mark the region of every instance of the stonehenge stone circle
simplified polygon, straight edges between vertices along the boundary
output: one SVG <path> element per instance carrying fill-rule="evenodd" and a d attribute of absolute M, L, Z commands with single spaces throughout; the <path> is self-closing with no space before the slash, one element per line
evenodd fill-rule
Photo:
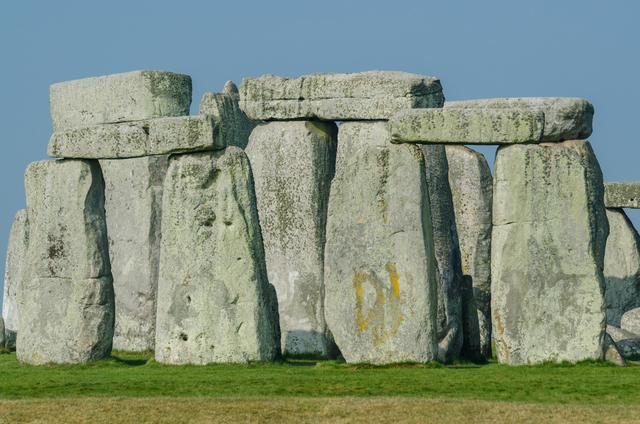
<path fill-rule="evenodd" d="M 253 172 L 269 282 L 275 287 L 278 297 L 282 350 L 284 354 L 331 356 L 336 351 L 324 317 L 324 250 L 326 218 L 330 184 L 334 174 L 337 130 L 335 124 L 310 121 L 272 122 L 255 127 L 246 150 Z"/>
<path fill-rule="evenodd" d="M 640 308 L 635 308 L 625 312 L 621 318 L 620 327 L 625 330 L 640 336 Z"/>
<path fill-rule="evenodd" d="M 19 326 L 18 297 L 18 293 L 25 277 L 26 259 L 28 244 L 28 225 L 26 208 L 16 212 L 11 228 L 6 257 L 3 294 L 3 301 L 2 316 L 4 320 L 6 338 L 5 342 L 7 349 L 15 351 L 17 331 Z"/>
<path fill-rule="evenodd" d="M 636 209 L 640 208 L 640 182 L 612 182 L 608 183 L 605 183 L 605 206 L 608 208 L 632 208 Z"/>

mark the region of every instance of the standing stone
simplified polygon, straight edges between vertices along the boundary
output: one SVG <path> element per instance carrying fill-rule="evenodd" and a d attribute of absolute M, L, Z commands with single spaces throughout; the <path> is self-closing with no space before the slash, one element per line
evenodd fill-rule
<path fill-rule="evenodd" d="M 335 350 L 324 319 L 324 273 L 323 266 L 326 218 L 330 184 L 334 173 L 337 129 L 334 124 L 308 121 L 274 122 L 259 126 L 253 131 L 246 151 L 253 171 L 269 281 L 277 290 L 283 353 L 305 355 L 330 356 Z"/>
<path fill-rule="evenodd" d="M 16 213 L 11 229 L 7 252 L 5 267 L 3 305 L 3 316 L 5 325 L 6 341 L 6 347 L 10 350 L 15 350 L 16 344 L 17 331 L 19 326 L 19 317 L 17 304 L 18 300 L 18 293 L 25 277 L 26 259 L 28 244 L 28 226 L 26 209 L 22 209 Z"/>
<path fill-rule="evenodd" d="M 491 357 L 491 244 L 493 181 L 490 168 L 482 154 L 465 146 L 453 146 L 447 145 L 446 150 L 449 172 L 449 179 L 454 207 L 456 228 L 458 233 L 465 290 L 463 307 L 465 327 L 463 352 L 470 357 L 481 357 L 487 359 Z"/>
<path fill-rule="evenodd" d="M 604 209 L 602 173 L 589 143 L 585 141 L 567 141 L 561 143 L 502 147 L 497 151 L 494 182 L 492 252 L 492 307 L 494 335 L 499 362 L 513 365 L 551 361 L 576 361 L 602 358 L 605 326 L 603 265 L 608 226 Z"/>
<path fill-rule="evenodd" d="M 5 327 L 4 318 L 3 319 L 0 315 L 0 350 L 5 349 L 6 347 L 6 336 L 5 338 L 6 331 Z"/>
<path fill-rule="evenodd" d="M 157 362 L 179 364 L 205 364 L 215 362 L 239 362 L 273 360 L 280 352 L 280 342 L 276 295 L 272 285 L 268 283 L 252 178 L 248 159 L 242 150 L 235 146 L 221 151 L 171 157 L 164 186 L 161 249 L 158 291 L 155 355 Z"/>
<path fill-rule="evenodd" d="M 105 205 L 109 244 L 109 249 L 116 303 L 116 312 L 113 349 L 135 351 L 154 350 L 155 340 L 156 300 L 160 249 L 162 198 L 162 186 L 167 167 L 168 160 L 167 156 L 152 156 L 140 158 L 100 161 L 105 183 Z"/>
<path fill-rule="evenodd" d="M 18 294 L 19 319 L 17 356 L 20 361 L 33 364 L 58 363 L 81 363 L 106 357 L 111 353 L 114 318 L 114 298 L 104 211 L 104 188 L 102 175 L 97 161 L 62 160 L 35 162 L 28 167 L 25 177 L 29 226 L 29 239 L 26 276 Z"/>
<path fill-rule="evenodd" d="M 436 271 L 438 300 L 437 313 L 438 348 L 438 359 L 442 362 L 448 363 L 459 357 L 463 342 L 462 313 L 462 273 L 458 240 L 451 191 L 448 179 L 448 164 L 444 145 L 427 145 L 421 146 L 425 158 L 426 178 L 429 196 L 435 257 L 437 267 Z"/>
<path fill-rule="evenodd" d="M 621 319 L 621 323 L 620 325 L 622 329 L 628 331 L 637 335 L 640 337 L 640 308 L 634 308 L 624 313 Z"/>
<path fill-rule="evenodd" d="M 347 122 L 340 125 L 335 178 L 332 183 L 329 204 L 325 253 L 325 317 L 337 344 L 346 361 L 352 363 L 428 362 L 437 358 L 437 334 L 436 330 L 437 300 L 436 263 L 434 255 L 433 236 L 423 153 L 417 146 L 391 144 L 388 126 L 385 122 Z"/>
<path fill-rule="evenodd" d="M 605 209 L 610 229 L 606 244 L 604 264 L 605 290 L 605 296 L 607 323 L 614 326 L 619 327 L 621 318 L 626 311 L 640 306 L 640 237 L 625 213 L 622 209 Z"/>

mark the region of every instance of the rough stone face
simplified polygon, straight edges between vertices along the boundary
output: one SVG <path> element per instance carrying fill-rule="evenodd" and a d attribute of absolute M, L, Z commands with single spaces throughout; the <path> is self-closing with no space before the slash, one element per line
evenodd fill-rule
<path fill-rule="evenodd" d="M 251 132 L 258 122 L 249 119 L 239 106 L 239 96 L 235 85 L 230 81 L 225 84 L 224 93 L 205 93 L 201 100 L 199 113 L 213 116 L 218 124 L 218 132 L 222 140 L 226 140 L 228 144 L 242 148 L 246 148 Z M 230 82 L 233 86 L 228 86 Z"/>
<path fill-rule="evenodd" d="M 6 347 L 11 350 L 15 350 L 16 335 L 19 325 L 19 317 L 17 304 L 18 300 L 18 293 L 25 277 L 26 261 L 28 242 L 28 226 L 26 209 L 22 209 L 16 213 L 11 229 L 7 252 L 5 267 L 4 283 L 3 306 L 3 316 L 5 325 L 6 341 Z"/>
<path fill-rule="evenodd" d="M 116 303 L 116 312 L 113 345 L 114 349 L 130 351 L 154 350 L 155 340 L 156 300 L 160 249 L 162 198 L 162 187 L 168 163 L 168 156 L 154 156 L 138 158 L 100 161 L 105 183 L 105 206 L 111 265 Z"/>
<path fill-rule="evenodd" d="M 323 267 L 326 215 L 330 184 L 334 173 L 337 129 L 335 124 L 305 121 L 273 122 L 256 127 L 251 136 L 246 152 L 250 161 L 255 181 L 256 195 L 264 245 L 269 282 L 274 285 L 278 296 L 282 349 L 283 353 L 328 356 L 334 353 L 335 349 L 324 319 L 324 272 Z"/>
<path fill-rule="evenodd" d="M 17 356 L 20 361 L 33 364 L 56 363 L 80 363 L 106 357 L 111 353 L 114 316 L 114 298 L 104 212 L 104 185 L 98 161 L 37 161 L 28 167 L 25 177 L 29 226 L 29 239 L 26 276 L 18 294 L 19 323 L 17 349 Z"/>
<path fill-rule="evenodd" d="M 464 146 L 446 146 L 449 174 L 449 182 L 452 194 L 456 225 L 461 255 L 462 270 L 465 280 L 463 284 L 467 289 L 463 310 L 465 314 L 465 343 L 463 351 L 467 356 L 491 358 L 491 246 L 493 181 L 490 168 L 485 158 L 482 154 Z"/>
<path fill-rule="evenodd" d="M 531 97 L 527 98 L 502 98 L 469 100 L 446 102 L 444 107 L 450 109 L 507 109 L 516 108 L 544 112 L 544 129 L 542 141 L 556 142 L 566 140 L 579 140 L 586 139 L 592 134 L 592 121 L 594 113 L 593 105 L 585 99 L 577 98 L 547 97 Z"/>
<path fill-rule="evenodd" d="M 611 325 L 607 325 L 606 330 L 608 335 L 611 337 L 622 356 L 627 359 L 634 359 L 640 356 L 640 335 L 628 331 Z"/>
<path fill-rule="evenodd" d="M 542 138 L 544 126 L 544 112 L 521 109 L 420 109 L 406 110 L 399 113 L 390 120 L 390 124 L 393 143 L 425 143 L 476 144 L 511 144 L 539 142 Z"/>
<path fill-rule="evenodd" d="M 340 124 L 335 178 L 332 183 L 329 203 L 325 255 L 325 318 L 340 350 L 347 362 L 389 363 L 410 361 L 425 362 L 437 359 L 437 335 L 436 331 L 437 299 L 436 264 L 433 247 L 433 237 L 423 154 L 418 146 L 390 144 L 390 134 L 386 122 L 349 122 Z"/>
<path fill-rule="evenodd" d="M 54 132 L 75 128 L 86 127 L 100 124 L 133 121 L 162 117 L 188 115 L 191 102 L 192 83 L 191 76 L 159 71 L 135 71 L 119 74 L 68 81 L 50 85 L 50 106 Z"/>
<path fill-rule="evenodd" d="M 1 349 L 5 348 L 6 344 L 6 340 L 5 336 L 6 332 L 4 321 L 4 320 L 1 316 L 0 319 L 0 349 Z"/>
<path fill-rule="evenodd" d="M 206 151 L 225 148 L 225 143 L 221 133 L 226 126 L 215 121 L 213 117 L 205 115 L 194 116 L 162 118 L 145 121 L 102 125 L 54 132 L 49 140 L 48 155 L 55 157 L 101 159 L 139 157 L 143 156 L 185 152 Z"/>
<path fill-rule="evenodd" d="M 605 184 L 605 206 L 608 208 L 633 208 L 637 209 L 640 208 L 640 182 L 611 182 Z"/>
<path fill-rule="evenodd" d="M 604 264 L 605 290 L 605 298 L 607 323 L 616 326 L 620 326 L 620 319 L 626 311 L 640 306 L 640 237 L 623 210 L 619 209 L 607 209 L 606 213 L 610 229 L 606 244 Z"/>
<path fill-rule="evenodd" d="M 160 267 L 158 289 L 155 356 L 158 362 L 180 364 L 188 363 L 203 364 L 215 362 L 242 362 L 274 359 L 280 352 L 280 339 L 276 296 L 273 287 L 268 283 L 252 178 L 248 159 L 242 150 L 236 147 L 229 147 L 223 151 L 175 156 L 171 157 L 164 186 Z"/>
<path fill-rule="evenodd" d="M 605 334 L 604 343 L 604 360 L 619 366 L 626 366 L 626 362 L 615 343 L 609 334 Z"/>
<path fill-rule="evenodd" d="M 494 179 L 491 294 L 494 337 L 499 361 L 508 364 L 539 363 L 545 361 L 574 361 L 602 358 L 605 323 L 603 264 L 608 227 L 604 207 L 602 173 L 588 141 L 567 141 L 555 144 L 503 146 L 497 152 Z"/>
<path fill-rule="evenodd" d="M 444 102 L 440 81 L 436 78 L 401 72 L 370 71 L 358 73 L 313 74 L 294 78 L 287 78 L 270 75 L 244 79 L 240 88 L 240 106 L 252 119 L 265 120 L 318 119 L 325 120 L 371 120 L 388 119 L 398 111 L 413 108 L 441 107 Z"/>
<path fill-rule="evenodd" d="M 638 335 L 640 338 L 640 308 L 635 308 L 624 313 L 621 319 L 621 323 L 620 325 L 622 329 Z"/>
<path fill-rule="evenodd" d="M 438 360 L 447 363 L 459 357 L 463 342 L 462 313 L 462 273 L 459 248 L 451 190 L 449 184 L 447 159 L 444 145 L 427 145 L 421 146 L 424 156 L 433 233 L 434 250 L 437 267 L 436 274 L 438 283 L 437 288 L 438 301 L 437 314 L 438 348 Z"/>

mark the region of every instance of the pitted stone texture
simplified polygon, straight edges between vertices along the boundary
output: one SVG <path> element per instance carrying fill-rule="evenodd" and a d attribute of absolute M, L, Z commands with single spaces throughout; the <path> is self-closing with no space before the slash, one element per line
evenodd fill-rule
<path fill-rule="evenodd" d="M 567 141 L 558 144 L 525 145 L 502 147 L 497 152 L 494 178 L 491 300 L 494 336 L 499 362 L 513 365 L 551 361 L 576 361 L 602 358 L 605 323 L 603 262 L 608 226 L 604 209 L 602 175 L 590 145 L 585 141 Z"/>
<path fill-rule="evenodd" d="M 554 142 L 568 140 L 579 140 L 586 139 L 592 134 L 592 123 L 594 112 L 593 105 L 585 99 L 577 98 L 549 97 L 527 97 L 523 98 L 505 98 L 481 99 L 445 102 L 444 107 L 448 109 L 507 109 L 516 108 L 525 110 L 540 111 L 544 113 L 544 129 L 542 141 Z"/>
<path fill-rule="evenodd" d="M 605 298 L 607 323 L 614 326 L 620 326 L 620 319 L 626 311 L 640 306 L 640 237 L 623 210 L 619 209 L 607 209 L 606 213 L 610 229 L 606 244 L 604 264 L 605 290 Z"/>
<path fill-rule="evenodd" d="M 222 138 L 221 129 L 226 126 L 216 121 L 213 117 L 205 115 L 162 118 L 145 121 L 101 125 L 55 132 L 51 136 L 48 147 L 48 154 L 53 157 L 70 158 L 101 159 L 127 158 L 185 152 L 206 151 L 225 148 L 225 142 Z"/>
<path fill-rule="evenodd" d="M 217 362 L 242 362 L 274 359 L 280 352 L 280 341 L 276 295 L 272 285 L 268 283 L 252 178 L 248 160 L 243 151 L 236 147 L 229 147 L 223 151 L 175 156 L 171 157 L 164 186 L 160 267 L 158 289 L 155 356 L 158 362 L 178 364 L 203 364 Z"/>
<path fill-rule="evenodd" d="M 27 263 L 28 233 L 28 225 L 26 209 L 22 209 L 16 213 L 11 229 L 7 252 L 5 267 L 3 302 L 3 316 L 5 324 L 6 342 L 6 347 L 10 350 L 15 350 L 16 334 L 19 326 L 18 299 L 18 293 L 24 280 Z"/>
<path fill-rule="evenodd" d="M 20 361 L 33 364 L 58 363 L 81 363 L 106 357 L 111 353 L 114 316 L 114 299 L 104 212 L 104 185 L 98 161 L 83 161 L 65 160 L 35 162 L 28 167 L 25 177 L 29 226 L 29 238 L 26 275 L 18 295 L 19 322 L 17 348 L 17 356 Z"/>
<path fill-rule="evenodd" d="M 249 119 L 239 106 L 239 96 L 237 93 L 237 88 L 231 81 L 232 86 L 227 86 L 230 81 L 224 86 L 225 93 L 205 93 L 201 100 L 199 113 L 213 116 L 217 123 L 217 134 L 228 145 L 236 146 L 244 149 L 247 145 L 251 132 L 258 122 Z"/>
<path fill-rule="evenodd" d="M 626 362 L 615 343 L 610 335 L 606 333 L 604 339 L 603 346 L 604 344 L 604 360 L 619 366 L 626 366 Z"/>
<path fill-rule="evenodd" d="M 451 190 L 449 184 L 447 159 L 444 145 L 423 145 L 422 149 L 425 161 L 426 177 L 432 222 L 435 258 L 437 266 L 436 273 L 438 283 L 437 288 L 438 304 L 437 308 L 438 360 L 448 363 L 459 357 L 463 342 L 462 311 L 462 273 L 459 248 Z"/>
<path fill-rule="evenodd" d="M 544 112 L 520 109 L 416 109 L 403 111 L 394 116 L 390 122 L 393 143 L 420 143 L 424 144 L 433 143 L 462 144 L 508 144 L 531 143 L 539 142 L 542 138 L 544 126 Z"/>
<path fill-rule="evenodd" d="M 68 81 L 50 85 L 50 107 L 54 132 L 68 129 L 92 126 L 100 124 L 133 121 L 162 117 L 188 115 L 191 102 L 192 85 L 191 76 L 159 71 L 135 71 L 118 74 Z"/>
<path fill-rule="evenodd" d="M 432 227 L 425 173 L 424 157 L 418 146 L 390 144 L 390 134 L 386 122 L 348 122 L 340 124 L 336 169 L 329 200 L 325 254 L 325 318 L 340 350 L 348 363 L 428 362 L 437 358 L 437 286 Z"/>
<path fill-rule="evenodd" d="M 324 274 L 323 265 L 326 217 L 330 184 L 334 173 L 337 129 L 335 124 L 305 121 L 273 122 L 256 127 L 252 134 L 246 151 L 253 171 L 269 281 L 275 288 L 278 296 L 282 349 L 284 354 L 330 356 L 336 351 L 324 319 Z"/>
<path fill-rule="evenodd" d="M 463 308 L 465 320 L 464 354 L 470 357 L 491 358 L 491 245 L 492 215 L 493 181 L 490 168 L 482 154 L 465 146 L 448 146 L 446 150 L 449 172 L 449 182 L 452 194 L 457 232 L 459 240 L 462 268 L 465 281 L 464 285 L 467 289 Z"/>
<path fill-rule="evenodd" d="M 100 161 L 105 183 L 105 208 L 111 265 L 116 303 L 116 312 L 113 349 L 129 351 L 154 350 L 155 334 L 157 283 L 160 250 L 162 195 L 162 187 L 168 163 L 168 156 L 148 157 Z"/>
<path fill-rule="evenodd" d="M 444 100 L 441 83 L 437 78 L 401 72 L 385 71 L 370 71 L 368 72 L 340 74 L 336 73 L 307 75 L 295 78 L 287 78 L 270 75 L 244 79 L 240 88 L 240 106 L 252 119 L 265 120 L 318 119 L 343 121 L 350 120 L 373 120 L 388 119 L 400 110 L 415 108 L 442 107 Z"/>
<path fill-rule="evenodd" d="M 608 324 L 606 328 L 607 333 L 615 343 L 621 355 L 627 359 L 638 359 L 640 356 L 640 335 L 628 331 Z"/>
<path fill-rule="evenodd" d="M 635 308 L 625 312 L 622 317 L 620 325 L 622 329 L 638 335 L 640 337 L 640 308 Z"/>
<path fill-rule="evenodd" d="M 608 183 L 605 183 L 605 206 L 608 208 L 632 208 L 636 209 L 640 208 L 640 182 L 612 182 Z"/>

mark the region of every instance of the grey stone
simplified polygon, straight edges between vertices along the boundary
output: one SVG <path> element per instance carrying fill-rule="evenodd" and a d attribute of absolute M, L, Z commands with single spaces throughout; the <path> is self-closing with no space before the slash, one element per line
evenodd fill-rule
<path fill-rule="evenodd" d="M 605 206 L 608 208 L 632 208 L 636 209 L 640 208 L 640 182 L 612 182 L 608 183 L 605 183 Z"/>
<path fill-rule="evenodd" d="M 440 108 L 438 109 L 415 109 L 402 111 L 393 117 L 390 121 L 393 143 L 422 143 L 473 144 L 514 144 L 539 142 L 542 138 L 544 126 L 544 112 L 522 109 L 468 109 Z"/>
<path fill-rule="evenodd" d="M 335 124 L 305 121 L 273 122 L 256 127 L 251 136 L 246 152 L 250 161 L 255 181 L 256 195 L 264 245 L 269 282 L 274 285 L 277 290 L 283 353 L 301 355 L 330 356 L 336 351 L 324 319 L 324 290 L 323 265 L 326 217 L 330 184 L 334 173 L 337 129 Z"/>
<path fill-rule="evenodd" d="M 6 345 L 6 340 L 5 336 L 6 332 L 5 327 L 4 320 L 0 315 L 0 350 L 4 349 Z"/>
<path fill-rule="evenodd" d="M 135 351 L 153 350 L 155 342 L 156 300 L 161 233 L 162 187 L 168 163 L 168 156 L 153 156 L 139 158 L 106 160 L 100 161 L 105 183 L 105 207 L 111 265 L 116 303 L 116 311 L 113 349 Z"/>
<path fill-rule="evenodd" d="M 544 112 L 544 130 L 542 141 L 554 142 L 568 140 L 581 140 L 586 139 L 592 134 L 592 123 L 594 112 L 593 105 L 585 99 L 577 98 L 549 97 L 526 97 L 524 98 L 505 98 L 481 99 L 446 102 L 444 107 L 451 109 L 476 109 L 480 108 L 495 109 L 507 109 L 516 108 L 528 110 Z"/>
<path fill-rule="evenodd" d="M 440 81 L 436 78 L 402 72 L 382 71 L 341 74 L 337 73 L 307 75 L 295 78 L 287 78 L 270 75 L 244 79 L 240 88 L 240 106 L 252 119 L 265 120 L 319 119 L 324 120 L 372 120 L 387 119 L 400 110 L 412 108 L 441 107 L 444 102 Z"/>
<path fill-rule="evenodd" d="M 499 362 L 513 365 L 549 361 L 576 361 L 602 358 L 605 324 L 603 264 L 608 227 L 604 207 L 602 173 L 589 143 L 585 141 L 566 141 L 561 143 L 500 147 L 496 156 L 494 180 L 491 287 L 492 324 Z"/>
<path fill-rule="evenodd" d="M 239 92 L 238 88 L 234 82 L 230 80 L 226 82 L 224 86 L 223 91 L 224 94 L 235 95 L 239 96 Z"/>
<path fill-rule="evenodd" d="M 336 169 L 329 200 L 325 254 L 325 318 L 340 350 L 348 363 L 428 362 L 437 359 L 437 287 L 432 228 L 423 154 L 418 146 L 391 144 L 388 127 L 385 122 L 348 122 L 340 124 Z"/>
<path fill-rule="evenodd" d="M 242 362 L 274 359 L 280 352 L 280 339 L 276 296 L 274 288 L 268 283 L 252 178 L 248 159 L 242 150 L 232 146 L 222 151 L 172 156 L 164 183 L 161 250 L 158 289 L 155 357 L 158 362 L 178 364 L 203 364 L 217 362 Z"/>
<path fill-rule="evenodd" d="M 610 229 L 606 244 L 604 264 L 605 290 L 605 298 L 607 323 L 616 326 L 620 326 L 620 319 L 626 311 L 640 306 L 640 237 L 623 210 L 619 209 L 607 209 L 606 213 Z"/>
<path fill-rule="evenodd" d="M 190 76 L 168 72 L 144 70 L 56 83 L 50 86 L 50 107 L 54 132 L 68 129 L 92 126 L 99 124 L 134 121 L 162 117 L 188 115 L 191 102 L 192 85 Z"/>
<path fill-rule="evenodd" d="M 604 360 L 608 362 L 612 363 L 618 366 L 626 366 L 626 362 L 619 350 L 616 344 L 613 340 L 609 334 L 605 334 L 604 343 Z"/>
<path fill-rule="evenodd" d="M 490 167 L 482 154 L 465 146 L 446 145 L 449 174 L 449 182 L 452 194 L 455 216 L 455 221 L 459 240 L 462 268 L 465 281 L 463 284 L 467 289 L 463 306 L 465 327 L 463 352 L 468 356 L 473 357 L 479 356 L 487 359 L 491 357 L 491 246 L 493 183 Z"/>
<path fill-rule="evenodd" d="M 26 275 L 18 293 L 19 325 L 18 329 L 17 356 L 19 361 L 34 364 L 57 363 L 81 363 L 106 357 L 111 353 L 114 316 L 114 298 L 104 211 L 104 188 L 102 175 L 97 161 L 64 160 L 35 162 L 28 167 L 25 177 L 29 226 L 29 238 Z"/>
<path fill-rule="evenodd" d="M 636 308 L 629 310 L 624 313 L 621 318 L 621 322 L 620 326 L 622 329 L 638 335 L 640 338 L 640 308 Z"/>
<path fill-rule="evenodd" d="M 4 281 L 3 308 L 2 307 L 5 326 L 6 340 L 6 347 L 10 350 L 15 350 L 16 335 L 19 325 L 19 316 L 17 302 L 18 293 L 25 277 L 27 249 L 28 247 L 28 225 L 26 208 L 16 212 L 11 228 L 6 257 Z"/>
<path fill-rule="evenodd" d="M 626 359 L 640 359 L 640 335 L 628 331 L 608 324 L 606 328 L 607 333 L 615 343 L 616 346 L 621 355 Z"/>
<path fill-rule="evenodd" d="M 239 106 L 239 98 L 236 85 L 229 81 L 225 86 L 225 93 L 205 93 L 201 100 L 199 113 L 213 116 L 217 123 L 217 135 L 229 145 L 237 146 L 244 149 L 247 145 L 251 132 L 258 122 L 249 119 Z M 233 86 L 228 86 L 230 82 Z"/>
<path fill-rule="evenodd" d="M 206 151 L 225 148 L 225 142 L 222 137 L 222 129 L 226 127 L 207 115 L 162 118 L 145 121 L 115 124 L 98 125 L 90 127 L 54 132 L 49 140 L 48 153 L 52 157 L 97 159 L 106 159 L 125 158 L 185 152 Z"/>

